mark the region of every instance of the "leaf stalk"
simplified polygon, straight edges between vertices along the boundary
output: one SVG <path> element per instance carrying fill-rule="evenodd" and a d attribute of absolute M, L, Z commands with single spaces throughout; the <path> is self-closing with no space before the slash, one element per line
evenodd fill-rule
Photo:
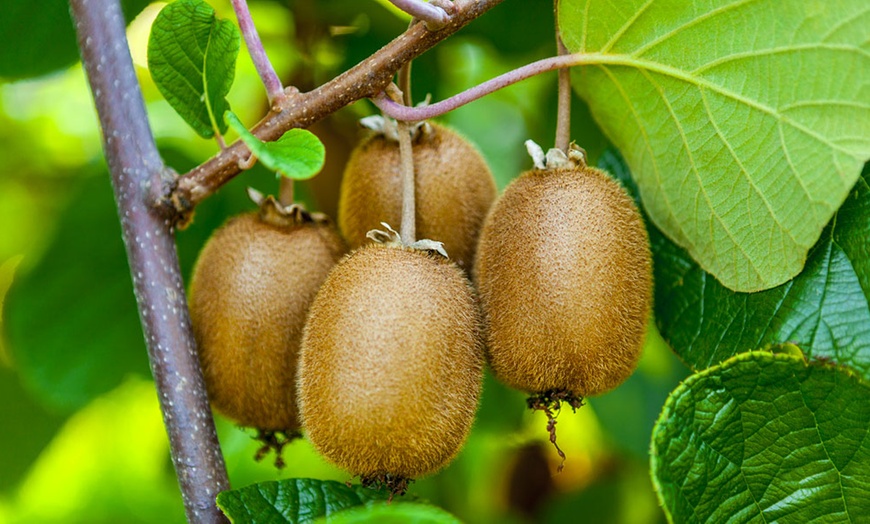
<path fill-rule="evenodd" d="M 580 54 L 571 54 L 543 59 L 503 74 L 451 97 L 434 104 L 420 107 L 409 107 L 392 101 L 382 92 L 371 98 L 373 102 L 385 115 L 400 121 L 421 121 L 439 116 L 510 85 L 539 74 L 558 69 L 579 65 L 583 62 L 586 55 Z"/>
<path fill-rule="evenodd" d="M 240 29 L 252 60 L 266 90 L 270 106 L 284 97 L 284 89 L 281 82 L 264 49 L 250 13 L 246 0 L 232 0 L 233 8 L 236 14 Z"/>

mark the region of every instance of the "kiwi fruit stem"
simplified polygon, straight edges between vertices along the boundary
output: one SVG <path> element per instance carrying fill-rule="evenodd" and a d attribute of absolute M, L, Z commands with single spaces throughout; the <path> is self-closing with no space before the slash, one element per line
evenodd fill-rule
<path fill-rule="evenodd" d="M 279 203 L 285 207 L 291 206 L 294 202 L 294 183 L 293 179 L 281 175 L 279 183 Z"/>
<path fill-rule="evenodd" d="M 571 90 L 570 69 L 563 68 L 558 70 L 557 122 L 555 140 L 555 148 L 561 150 L 567 154 L 569 149 L 570 137 L 571 101 Z M 558 22 L 559 1 L 555 0 L 554 4 L 556 24 L 556 28 L 555 32 L 558 55 L 563 56 L 569 54 L 569 52 L 562 40 Z"/>
<path fill-rule="evenodd" d="M 416 239 L 415 183 L 411 134 L 415 127 L 404 121 L 396 121 L 400 157 L 400 169 L 402 184 L 402 211 L 400 227 L 400 233 L 402 241 L 405 245 L 412 245 Z M 398 103 L 403 103 L 407 106 L 410 102 L 410 96 L 409 91 L 403 91 L 394 83 L 389 85 L 386 91 L 389 97 Z M 405 84 L 405 89 L 409 89 L 410 79 L 410 65 L 401 69 L 399 82 Z"/>
<path fill-rule="evenodd" d="M 398 86 L 402 93 L 402 100 L 404 105 L 409 106 L 413 105 L 411 90 L 411 67 L 412 61 L 408 61 L 399 71 L 398 76 Z M 412 20 L 409 26 L 413 25 L 414 20 Z"/>
<path fill-rule="evenodd" d="M 411 128 L 406 122 L 398 122 L 398 129 L 403 192 L 402 205 L 402 216 L 400 230 L 402 241 L 407 245 L 413 244 L 416 240 L 415 186 L 414 170 L 411 139 Z"/>

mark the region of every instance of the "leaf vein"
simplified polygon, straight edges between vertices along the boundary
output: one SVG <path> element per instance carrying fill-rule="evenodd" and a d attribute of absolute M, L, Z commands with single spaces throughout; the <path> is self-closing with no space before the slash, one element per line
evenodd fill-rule
<path fill-rule="evenodd" d="M 789 118 L 779 113 L 774 109 L 757 101 L 748 98 L 702 78 L 692 77 L 686 72 L 671 66 L 656 62 L 639 59 L 624 55 L 611 55 L 590 54 L 581 56 L 579 62 L 586 64 L 620 66 L 642 70 L 646 70 L 690 84 L 694 85 L 699 88 L 704 88 L 760 111 L 780 120 L 824 145 L 863 162 L 863 158 L 858 154 L 842 147 Z"/>
<path fill-rule="evenodd" d="M 691 170 L 694 175 L 706 204 L 715 220 L 719 222 L 731 241 L 749 262 L 756 274 L 763 279 L 763 274 L 755 264 L 754 260 L 749 255 L 737 240 L 720 215 L 717 209 L 713 205 L 705 187 L 702 178 L 698 172 L 697 165 L 686 137 L 684 129 L 680 120 L 674 111 L 672 106 L 663 89 L 649 74 L 646 70 L 640 70 L 644 76 L 656 90 L 667 109 L 679 133 L 683 147 L 689 159 Z M 712 240 L 715 236 L 711 222 L 710 233 Z M 718 252 L 714 250 L 714 256 L 718 257 Z M 712 116 L 707 109 L 712 122 Z M 703 99 L 703 90 L 701 93 Z"/>
<path fill-rule="evenodd" d="M 634 15 L 627 20 L 620 29 L 616 31 L 608 42 L 601 48 L 600 52 L 605 53 L 611 49 L 619 40 L 634 24 L 654 2 L 656 0 L 647 0 L 634 14 Z"/>
<path fill-rule="evenodd" d="M 739 8 L 751 3 L 757 2 L 762 0 L 742 0 L 726 5 L 710 11 L 687 22 L 671 30 L 648 42 L 632 52 L 632 56 L 639 56 L 668 39 L 678 34 L 682 31 L 699 23 L 723 13 Z"/>
<path fill-rule="evenodd" d="M 592 0 L 587 0 L 584 9 L 584 14 L 581 44 L 580 49 L 581 53 L 586 51 L 586 45 L 588 29 L 589 11 Z"/>
<path fill-rule="evenodd" d="M 827 107 L 832 106 L 840 106 L 858 109 L 870 110 L 870 104 L 866 104 L 861 102 L 849 100 L 823 99 L 818 99 L 816 100 L 803 100 L 790 103 L 779 107 L 779 111 L 783 112 L 802 107 L 806 107 L 823 106 Z"/>
<path fill-rule="evenodd" d="M 870 53 L 854 46 L 838 44 L 809 43 L 811 44 L 805 44 L 754 50 L 732 54 L 716 58 L 716 59 L 702 65 L 688 73 L 690 75 L 698 75 L 708 70 L 723 64 L 739 60 L 757 58 L 764 56 L 770 55 L 790 53 L 796 53 L 811 50 L 823 49 L 835 51 L 856 52 L 866 57 L 870 58 Z"/>
<path fill-rule="evenodd" d="M 657 163 L 647 131 L 629 96 L 622 85 L 614 75 L 606 67 L 600 66 L 599 67 L 614 85 L 633 115 L 644 140 L 648 154 L 651 160 L 656 179 L 658 183 L 658 187 L 662 187 L 662 179 L 660 170 Z M 667 195 L 662 191 L 662 199 L 670 216 L 674 217 L 674 211 Z"/>
<path fill-rule="evenodd" d="M 828 32 L 821 36 L 820 41 L 826 41 L 839 31 L 841 28 L 850 24 L 856 20 L 866 15 L 870 14 L 870 9 L 858 12 L 856 16 L 843 20 L 839 23 L 833 26 Z"/>
<path fill-rule="evenodd" d="M 842 475 L 831 457 L 824 439 L 822 436 L 816 412 L 810 408 L 804 393 L 803 389 L 799 388 L 800 397 L 805 407 L 813 417 L 814 427 L 820 443 L 831 466 L 837 474 L 838 482 L 840 490 L 840 498 L 847 516 L 850 522 L 855 522 L 849 513 L 849 509 L 846 503 L 844 485 L 843 487 Z M 824 301 L 824 295 L 827 289 L 827 279 L 826 284 L 822 299 Z M 826 272 L 828 276 L 830 272 Z"/>

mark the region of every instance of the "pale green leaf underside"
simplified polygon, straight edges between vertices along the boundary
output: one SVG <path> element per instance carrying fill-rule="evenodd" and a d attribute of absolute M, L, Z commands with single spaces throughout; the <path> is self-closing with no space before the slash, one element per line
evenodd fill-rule
<path fill-rule="evenodd" d="M 856 181 L 870 153 L 870 4 L 865 0 L 816 1 L 798 0 L 630 0 L 618 2 L 595 0 L 562 0 L 559 17 L 564 41 L 571 51 L 585 53 L 574 79 L 575 88 L 587 100 L 598 123 L 624 155 L 636 177 L 645 207 L 656 225 L 730 289 L 747 292 L 770 288 L 786 281 L 800 272 L 808 251 Z"/>
<path fill-rule="evenodd" d="M 325 150 L 324 146 L 317 136 L 307 130 L 299 129 L 292 129 L 286 132 L 277 140 L 273 142 L 263 142 L 247 130 L 235 114 L 228 111 L 225 115 L 226 122 L 239 134 L 242 140 L 259 160 L 268 168 L 286 177 L 296 180 L 303 180 L 311 178 L 321 170 L 325 161 Z"/>
<path fill-rule="evenodd" d="M 744 353 L 690 377 L 671 394 L 654 429 L 651 450 L 651 472 L 661 502 L 673 522 L 749 522 L 753 523 L 864 522 L 870 512 L 870 387 L 845 369 L 819 364 L 808 365 L 801 356 L 754 352 Z"/>
<path fill-rule="evenodd" d="M 230 21 L 217 19 L 213 8 L 200 0 L 177 0 L 162 9 L 152 26 L 148 47 L 148 66 L 155 84 L 172 107 L 197 133 L 206 138 L 213 137 L 217 129 L 221 134 L 227 130 L 226 124 L 221 117 L 229 108 L 229 104 L 225 98 L 233 82 L 240 41 L 238 30 Z"/>

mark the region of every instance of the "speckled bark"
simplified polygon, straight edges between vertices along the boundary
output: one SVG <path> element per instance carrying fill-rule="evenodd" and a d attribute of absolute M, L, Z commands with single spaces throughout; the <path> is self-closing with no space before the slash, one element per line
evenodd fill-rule
<path fill-rule="evenodd" d="M 71 0 L 71 9 L 78 36 L 80 50 L 98 111 L 103 135 L 103 144 L 111 175 L 141 320 L 160 403 L 170 441 L 172 458 L 178 477 L 188 520 L 197 523 L 227 522 L 214 503 L 217 492 L 230 488 L 195 351 L 182 279 L 180 273 L 172 227 L 150 204 L 172 174 L 166 171 L 152 137 L 125 36 L 125 23 L 118 0 Z"/>

